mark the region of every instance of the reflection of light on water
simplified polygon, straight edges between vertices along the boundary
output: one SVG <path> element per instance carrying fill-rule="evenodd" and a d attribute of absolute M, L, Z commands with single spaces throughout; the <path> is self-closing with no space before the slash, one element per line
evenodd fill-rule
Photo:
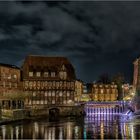
<path fill-rule="evenodd" d="M 86 126 L 84 126 L 84 139 L 88 139 L 87 138 Z"/>
<path fill-rule="evenodd" d="M 4 124 L 2 127 L 2 135 L 3 139 L 5 139 L 6 133 L 6 126 Z"/>
<path fill-rule="evenodd" d="M 45 131 L 44 138 L 47 139 L 48 139 L 48 135 L 47 130 L 46 128 Z"/>
<path fill-rule="evenodd" d="M 16 139 L 18 139 L 19 131 L 19 127 L 17 125 L 16 127 Z"/>
<path fill-rule="evenodd" d="M 131 137 L 131 139 L 135 139 L 134 130 L 134 126 L 132 125 L 130 125 Z"/>
<path fill-rule="evenodd" d="M 34 122 L 34 126 L 33 135 L 33 139 L 36 139 L 38 135 L 39 131 L 39 127 L 37 122 Z"/>
<path fill-rule="evenodd" d="M 100 129 L 101 133 L 100 131 L 101 137 L 101 139 L 104 139 L 104 125 L 102 120 L 101 122 Z"/>
<path fill-rule="evenodd" d="M 75 130 L 74 133 L 75 131 L 74 138 L 74 139 L 78 139 L 79 134 L 78 136 L 79 129 L 78 126 L 75 126 L 74 129 Z"/>
<path fill-rule="evenodd" d="M 72 124 L 73 123 L 69 122 L 67 124 L 67 139 L 72 139 Z"/>
<path fill-rule="evenodd" d="M 39 132 L 38 123 L 36 122 L 34 123 L 35 133 L 38 133 Z"/>
<path fill-rule="evenodd" d="M 63 130 L 61 126 L 59 129 L 59 139 L 62 139 L 63 137 Z"/>
<path fill-rule="evenodd" d="M 52 135 L 51 139 L 55 139 L 55 127 L 53 127 L 52 130 Z"/>
<path fill-rule="evenodd" d="M 13 139 L 13 127 L 10 127 L 11 139 Z"/>

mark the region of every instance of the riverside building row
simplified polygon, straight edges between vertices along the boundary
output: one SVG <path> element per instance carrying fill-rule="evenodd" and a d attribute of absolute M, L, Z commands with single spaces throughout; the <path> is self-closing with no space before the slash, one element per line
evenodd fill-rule
<path fill-rule="evenodd" d="M 51 106 L 64 106 L 71 105 L 81 100 L 81 97 L 83 93 L 83 82 L 76 79 L 75 71 L 73 66 L 67 58 L 63 57 L 48 57 L 44 56 L 29 55 L 25 59 L 21 68 L 11 65 L 4 64 L 0 64 L 0 97 L 1 103 L 3 108 L 22 108 L 24 103 L 26 108 L 39 108 Z M 92 101 L 113 101 L 117 100 L 118 93 L 116 85 L 97 85 L 93 84 L 90 95 Z M 25 92 L 28 96 L 24 96 Z"/>

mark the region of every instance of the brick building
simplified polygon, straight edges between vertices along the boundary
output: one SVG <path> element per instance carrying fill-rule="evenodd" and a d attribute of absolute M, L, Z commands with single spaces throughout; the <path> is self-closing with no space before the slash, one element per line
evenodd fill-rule
<path fill-rule="evenodd" d="M 134 67 L 133 80 L 133 85 L 135 89 L 140 89 L 140 58 L 138 58 L 134 61 L 133 65 L 134 63 Z"/>
<path fill-rule="evenodd" d="M 21 106 L 21 101 L 17 99 L 16 101 L 14 98 L 15 94 L 20 96 L 22 88 L 20 73 L 20 69 L 16 66 L 7 64 L 0 63 L 0 96 L 1 104 L 2 108 L 7 108 L 5 109 L 14 108 L 18 108 L 18 106 Z"/>
<path fill-rule="evenodd" d="M 118 96 L 118 94 L 117 85 L 111 84 L 91 84 L 91 90 L 90 90 L 91 92 L 89 93 L 92 100 L 95 101 L 116 101 Z"/>
<path fill-rule="evenodd" d="M 75 80 L 76 78 L 74 69 L 72 65 L 67 58 L 63 57 L 50 57 L 42 56 L 28 55 L 23 63 L 22 70 L 23 90 L 27 92 L 32 94 L 32 97 L 27 100 L 26 105 L 30 107 L 42 107 L 51 105 L 61 105 L 61 106 L 69 104 L 73 102 L 74 101 L 75 87 Z"/>

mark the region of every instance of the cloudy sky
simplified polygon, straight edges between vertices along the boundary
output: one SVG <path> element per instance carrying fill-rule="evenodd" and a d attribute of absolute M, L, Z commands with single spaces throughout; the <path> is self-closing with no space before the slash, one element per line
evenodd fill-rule
<path fill-rule="evenodd" d="M 5 63 L 14 64 L 20 66 L 25 58 L 28 54 L 35 54 L 51 56 L 64 56 L 68 57 L 74 66 L 76 70 L 77 78 L 84 80 L 86 82 L 93 81 L 97 80 L 99 75 L 103 73 L 107 73 L 113 75 L 119 72 L 124 74 L 127 80 L 131 81 L 133 72 L 133 64 L 132 64 L 136 57 L 140 56 L 140 2 L 97 2 L 93 1 L 87 2 L 28 2 L 15 2 L 0 2 L 0 62 Z"/>

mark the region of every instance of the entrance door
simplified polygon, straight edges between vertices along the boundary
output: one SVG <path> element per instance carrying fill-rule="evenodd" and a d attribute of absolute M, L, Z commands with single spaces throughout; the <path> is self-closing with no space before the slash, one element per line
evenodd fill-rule
<path fill-rule="evenodd" d="M 55 121 L 59 119 L 59 109 L 57 108 L 53 108 L 49 109 L 49 119 L 50 121 L 54 121 L 55 119 Z"/>

